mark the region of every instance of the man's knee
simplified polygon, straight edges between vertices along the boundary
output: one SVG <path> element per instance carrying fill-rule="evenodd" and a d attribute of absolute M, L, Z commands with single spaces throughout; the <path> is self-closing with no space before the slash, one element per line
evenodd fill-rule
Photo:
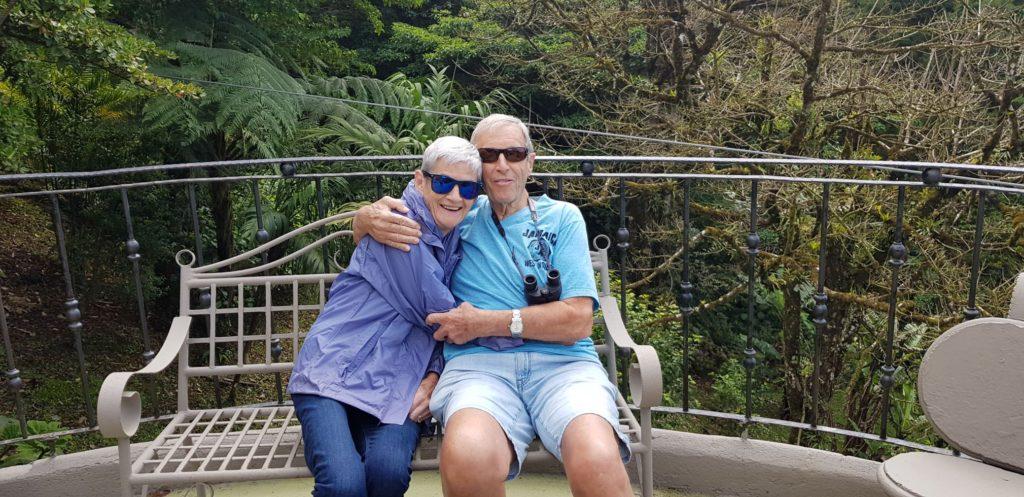
<path fill-rule="evenodd" d="M 476 409 L 464 409 L 455 413 L 447 423 L 440 458 L 442 478 L 447 482 L 454 480 L 495 481 L 505 481 L 513 456 L 511 445 L 501 427 L 489 413 Z"/>
<path fill-rule="evenodd" d="M 623 465 L 619 444 L 619 439 L 609 423 L 602 417 L 595 414 L 585 414 L 574 419 L 569 425 L 563 435 L 561 446 L 561 452 L 566 471 L 570 474 L 586 474 L 595 471 L 603 472 Z"/>

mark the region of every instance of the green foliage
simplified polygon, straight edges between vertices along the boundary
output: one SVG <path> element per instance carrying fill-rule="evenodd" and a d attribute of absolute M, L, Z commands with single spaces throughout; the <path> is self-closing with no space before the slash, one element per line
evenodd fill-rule
<path fill-rule="evenodd" d="M 30 155 L 31 151 L 40 145 L 40 141 L 37 135 L 35 122 L 31 113 L 29 99 L 9 80 L 3 78 L 4 72 L 0 66 L 0 128 L 6 131 L 0 135 L 0 172 L 21 173 L 30 172 L 29 164 L 23 160 Z"/>
<path fill-rule="evenodd" d="M 353 7 L 367 19 L 374 33 L 378 35 L 382 34 L 385 28 L 384 14 L 379 7 L 368 0 L 354 0 Z M 391 7 L 397 7 L 411 9 L 418 8 L 424 5 L 424 0 L 385 0 L 384 5 Z"/>
<path fill-rule="evenodd" d="M 304 83 L 310 93 L 347 100 L 311 99 L 301 101 L 305 115 L 300 124 L 306 126 L 300 133 L 303 144 L 325 155 L 401 155 L 421 153 L 429 143 L 438 137 L 448 135 L 467 136 L 473 123 L 465 118 L 429 114 L 396 108 L 404 107 L 473 116 L 483 116 L 491 113 L 491 108 L 508 98 L 500 90 L 480 100 L 465 100 L 457 92 L 453 81 L 445 75 L 445 71 L 432 69 L 431 76 L 418 81 L 397 73 L 386 80 L 360 77 L 316 79 Z M 261 196 L 264 200 L 263 221 L 265 229 L 274 237 L 317 219 L 315 183 L 285 180 L 261 183 Z M 374 188 L 368 180 L 333 178 L 323 181 L 324 208 L 327 215 L 359 208 L 358 198 Z M 239 213 L 243 223 L 239 226 L 238 239 L 254 241 L 258 226 L 253 202 L 246 201 L 246 207 Z M 296 269 L 330 270 L 331 261 L 324 261 L 321 250 L 308 252 L 293 263 Z M 291 246 L 296 249 L 313 240 L 318 234 L 307 234 L 296 239 Z M 379 166 L 385 169 L 406 169 L 410 164 L 398 162 Z M 306 165 L 306 172 L 327 171 L 326 166 Z M 339 246 L 329 251 L 329 258 L 337 248 L 345 255 L 351 247 Z M 341 164 L 341 168 L 362 168 L 361 164 Z M 342 254 L 337 260 L 343 264 L 347 258 Z M 352 101 L 368 102 L 375 105 L 360 104 Z"/>
<path fill-rule="evenodd" d="M 402 74 L 396 74 L 383 81 L 369 78 L 353 77 L 324 79 L 312 83 L 316 93 L 340 98 L 384 104 L 375 106 L 355 103 L 325 102 L 322 112 L 328 114 L 326 124 L 310 129 L 306 136 L 327 153 L 333 155 L 393 155 L 421 153 L 428 143 L 439 136 L 450 135 L 467 136 L 473 123 L 463 118 L 399 109 L 399 106 L 415 109 L 472 116 L 486 116 L 495 104 L 508 100 L 508 94 L 499 90 L 480 100 L 464 101 L 455 90 L 454 83 L 442 70 L 432 69 L 432 75 L 421 82 L 411 79 Z"/>
<path fill-rule="evenodd" d="M 395 66 L 402 71 L 417 74 L 429 73 L 429 64 L 454 64 L 463 65 L 484 54 L 482 47 L 458 35 L 475 26 L 463 18 L 441 17 L 438 22 L 427 27 L 422 27 L 401 23 L 393 23 L 391 34 L 387 42 L 379 51 L 375 52 L 377 62 Z"/>
<path fill-rule="evenodd" d="M 342 45 L 340 41 L 350 36 L 360 17 L 353 7 L 347 7 L 323 0 L 231 0 L 212 2 L 197 0 L 164 0 L 157 2 L 146 0 L 122 0 L 115 6 L 121 18 L 131 19 L 133 25 L 167 48 L 174 43 L 183 42 L 197 45 L 230 49 L 262 57 L 284 71 L 302 76 L 324 72 L 344 72 L 373 70 L 358 60 L 357 52 Z"/>
<path fill-rule="evenodd" d="M 7 445 L 0 449 L 0 468 L 29 463 L 42 458 L 63 454 L 67 448 L 70 438 L 66 435 L 48 440 L 33 440 Z M 23 437 L 18 419 L 0 416 L 0 440 L 9 440 Z M 57 421 L 28 420 L 26 423 L 29 436 L 38 435 L 60 431 L 64 429 Z"/>
<path fill-rule="evenodd" d="M 745 403 L 746 372 L 739 360 L 729 359 L 717 370 L 709 375 L 712 382 L 709 402 L 717 409 L 727 412 L 735 412 L 742 411 Z"/>
<path fill-rule="evenodd" d="M 153 43 L 108 20 L 110 4 L 106 2 L 56 0 L 42 1 L 18 1 L 6 2 L 0 22 L 0 130 L 0 170 L 24 172 L 67 168 L 65 163 L 54 164 L 40 156 L 40 150 L 46 151 L 47 134 L 55 116 L 73 121 L 90 114 L 80 107 L 76 108 L 74 99 L 85 97 L 76 91 L 103 93 L 103 89 L 132 92 L 119 87 L 120 82 L 157 94 L 169 94 L 188 99 L 200 93 L 197 87 L 157 76 L 150 71 L 147 63 L 172 57 L 171 53 L 160 49 Z M 94 101 L 97 96 L 90 94 L 87 98 Z"/>
<path fill-rule="evenodd" d="M 149 71 L 145 60 L 168 58 L 171 54 L 160 49 L 150 41 L 134 36 L 122 27 L 101 18 L 101 13 L 109 9 L 110 4 L 104 1 L 94 2 L 87 0 L 10 1 L 9 17 L 0 20 L 0 28 L 5 44 L 17 44 L 33 53 L 36 58 L 79 67 L 88 66 L 100 67 L 139 86 L 163 93 L 180 94 L 194 94 L 196 88 L 156 76 Z M 32 47 L 46 47 L 42 50 L 31 50 Z"/>
<path fill-rule="evenodd" d="M 917 394 L 917 379 L 916 375 L 928 343 L 931 330 L 926 326 L 908 322 L 898 334 L 897 341 L 901 358 L 894 374 L 894 384 L 890 399 L 889 421 L 888 432 L 892 436 L 903 438 L 920 443 L 933 444 L 937 438 L 921 408 Z"/>
<path fill-rule="evenodd" d="M 200 100 L 164 97 L 154 99 L 146 106 L 144 123 L 154 132 L 164 133 L 174 139 L 182 149 L 191 151 L 194 157 L 219 159 L 251 157 L 270 157 L 286 155 L 299 127 L 305 103 L 301 97 L 281 93 L 275 94 L 239 87 L 263 88 L 302 95 L 305 89 L 299 82 L 262 57 L 230 49 L 205 47 L 181 42 L 172 45 L 179 55 L 178 65 L 160 68 L 164 72 L 177 77 L 219 82 L 234 86 L 210 86 Z"/>
<path fill-rule="evenodd" d="M 664 386 L 663 404 L 668 405 L 678 405 L 681 400 L 682 389 L 683 339 L 681 332 L 681 325 L 676 319 L 679 315 L 678 306 L 665 294 L 654 295 L 626 290 L 626 311 L 628 318 L 627 329 L 637 342 L 653 346 L 658 352 L 662 367 Z M 703 340 L 702 336 L 693 333 L 690 338 L 690 351 L 698 350 Z M 621 298 L 620 289 L 621 282 L 616 274 L 611 280 L 612 292 L 617 298 Z"/>

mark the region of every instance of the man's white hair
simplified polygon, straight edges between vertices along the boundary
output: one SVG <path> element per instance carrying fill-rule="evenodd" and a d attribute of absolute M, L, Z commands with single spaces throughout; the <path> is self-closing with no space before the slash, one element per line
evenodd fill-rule
<path fill-rule="evenodd" d="M 444 136 L 438 138 L 425 149 L 422 158 L 421 170 L 430 173 L 439 159 L 443 159 L 449 164 L 465 164 L 471 168 L 477 180 L 481 178 L 482 164 L 478 151 L 468 140 L 455 136 Z"/>
<path fill-rule="evenodd" d="M 497 114 L 491 114 L 480 121 L 473 130 L 470 141 L 476 144 L 480 134 L 492 131 L 498 128 L 509 126 L 517 126 L 521 131 L 525 140 L 525 145 L 529 152 L 533 152 L 534 150 L 530 136 L 528 127 L 518 118 L 509 115 Z"/>

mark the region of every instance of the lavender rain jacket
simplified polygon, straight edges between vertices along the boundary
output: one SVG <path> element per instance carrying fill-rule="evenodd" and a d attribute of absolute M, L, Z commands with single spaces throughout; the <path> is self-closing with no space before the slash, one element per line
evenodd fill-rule
<path fill-rule="evenodd" d="M 313 325 L 298 355 L 288 386 L 289 394 L 313 394 L 337 400 L 375 416 L 383 423 L 400 424 L 405 422 L 418 386 L 428 370 L 440 373 L 443 366 L 442 343 L 433 339 L 433 329 L 423 322 L 428 313 L 449 311 L 456 304 L 448 287 L 452 273 L 461 257 L 459 228 L 453 229 L 444 237 L 436 226 L 420 192 L 411 181 L 401 197 L 410 210 L 407 216 L 421 224 L 421 241 L 407 253 L 380 244 L 368 236 L 363 237 L 354 252 L 347 268 L 333 283 L 325 307 Z"/>

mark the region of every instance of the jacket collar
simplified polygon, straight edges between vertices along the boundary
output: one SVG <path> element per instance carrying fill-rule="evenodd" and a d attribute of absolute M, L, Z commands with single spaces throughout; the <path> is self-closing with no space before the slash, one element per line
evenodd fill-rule
<path fill-rule="evenodd" d="M 459 235 L 459 227 L 454 228 L 446 235 L 437 227 L 432 215 L 426 205 L 425 200 L 421 192 L 415 187 L 415 180 L 411 180 L 408 184 L 402 194 L 402 199 L 410 210 L 409 215 L 410 218 L 420 223 L 424 228 L 421 232 L 421 239 L 425 244 L 446 248 L 448 248 L 451 242 L 458 239 Z"/>

